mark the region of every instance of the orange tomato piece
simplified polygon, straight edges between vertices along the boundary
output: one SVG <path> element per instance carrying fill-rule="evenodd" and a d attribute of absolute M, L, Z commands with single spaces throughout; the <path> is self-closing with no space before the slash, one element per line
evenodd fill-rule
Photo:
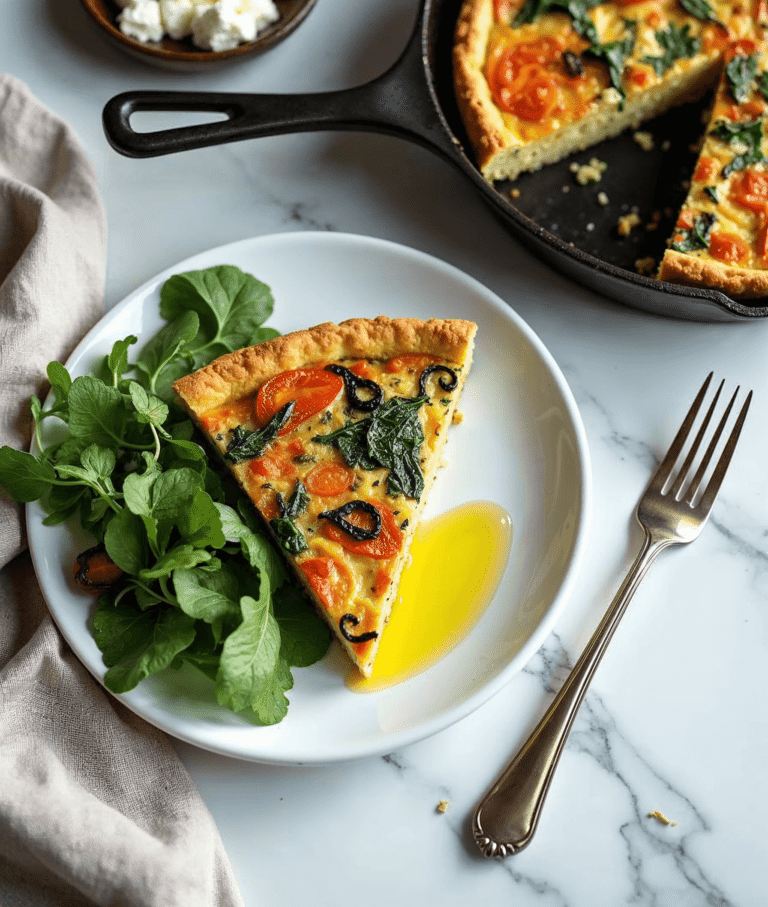
<path fill-rule="evenodd" d="M 627 75 L 630 82 L 639 87 L 644 87 L 651 81 L 651 74 L 649 69 L 645 67 L 630 65 L 627 69 Z"/>
<path fill-rule="evenodd" d="M 534 41 L 524 42 L 511 46 L 501 46 L 490 55 L 487 71 L 488 81 L 495 101 L 499 107 L 523 119 L 537 121 L 542 119 L 559 105 L 558 79 L 546 68 L 546 64 L 560 63 L 564 46 L 562 39 L 552 36 L 544 36 Z"/>
<path fill-rule="evenodd" d="M 742 38 L 730 44 L 726 52 L 726 58 L 730 61 L 736 56 L 740 55 L 745 56 L 752 56 L 757 50 L 757 45 L 754 40 L 747 38 Z"/>
<path fill-rule="evenodd" d="M 397 554 L 401 548 L 403 535 L 392 510 L 385 504 L 369 501 L 379 513 L 382 519 L 381 531 L 375 539 L 356 540 L 342 529 L 333 523 L 325 521 L 322 531 L 326 537 L 341 544 L 348 551 L 381 560 L 390 558 Z M 359 511 L 353 511 L 346 519 L 354 525 L 364 528 L 370 527 L 370 519 L 366 514 Z"/>
<path fill-rule="evenodd" d="M 740 264 L 746 261 L 749 256 L 749 248 L 745 242 L 739 237 L 734 234 L 728 233 L 713 233 L 710 238 L 709 252 L 712 257 L 729 264 Z"/>
<path fill-rule="evenodd" d="M 718 162 L 713 158 L 702 156 L 698 160 L 693 177 L 694 181 L 704 182 L 710 180 L 716 175 L 719 168 Z"/>
<path fill-rule="evenodd" d="M 390 585 L 392 580 L 392 573 L 386 567 L 379 567 L 373 589 L 374 595 L 377 597 L 381 597 L 386 592 Z"/>
<path fill-rule="evenodd" d="M 680 230 L 685 229 L 690 229 L 693 227 L 695 218 L 695 212 L 691 210 L 682 210 L 679 214 L 676 224 L 676 229 Z"/>
<path fill-rule="evenodd" d="M 238 424 L 245 422 L 254 415 L 254 399 L 250 397 L 205 412 L 199 418 L 200 424 L 205 430 L 212 432 L 216 430 L 218 426 L 233 419 L 237 420 Z"/>
<path fill-rule="evenodd" d="M 290 370 L 280 373 L 267 381 L 259 390 L 256 399 L 256 415 L 261 425 L 265 425 L 287 402 L 294 401 L 295 406 L 291 416 L 280 431 L 280 436 L 290 432 L 303 422 L 324 409 L 334 401 L 343 388 L 343 379 L 332 372 L 317 368 Z"/>
<path fill-rule="evenodd" d="M 258 458 L 249 461 L 246 468 L 251 475 L 261 478 L 288 478 L 296 475 L 296 467 L 286 458 L 278 454 L 266 454 Z"/>
<path fill-rule="evenodd" d="M 514 2 L 514 0 L 494 0 L 494 5 L 495 21 L 504 24 L 510 24 L 513 17 L 513 13 L 516 11 L 519 4 Z"/>
<path fill-rule="evenodd" d="M 330 610 L 336 605 L 343 605 L 353 588 L 353 583 L 348 568 L 330 556 L 308 558 L 299 562 L 299 566 L 310 585 L 325 606 Z"/>
<path fill-rule="evenodd" d="M 344 464 L 338 463 L 321 463 L 310 471 L 305 480 L 305 487 L 309 493 L 323 497 L 332 497 L 340 495 L 351 487 L 354 481 L 354 472 Z"/>
<path fill-rule="evenodd" d="M 737 173 L 732 180 L 729 196 L 733 202 L 746 209 L 760 213 L 768 212 L 768 173 L 754 170 L 745 170 Z"/>
<path fill-rule="evenodd" d="M 756 246 L 756 251 L 759 258 L 764 262 L 768 261 L 768 222 L 764 222 L 761 227 L 758 236 Z"/>
<path fill-rule="evenodd" d="M 436 357 L 428 355 L 416 354 L 408 354 L 391 358 L 386 363 L 384 368 L 387 373 L 398 373 L 421 370 L 428 365 L 437 361 Z"/>

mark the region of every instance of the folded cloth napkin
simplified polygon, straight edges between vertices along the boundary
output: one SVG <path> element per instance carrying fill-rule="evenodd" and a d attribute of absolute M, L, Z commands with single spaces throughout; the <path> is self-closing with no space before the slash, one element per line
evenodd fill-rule
<path fill-rule="evenodd" d="M 58 907 L 69 905 L 232 907 L 242 904 L 216 825 L 167 738 L 103 691 L 72 654 L 48 615 L 25 548 L 21 510 L 0 493 L 0 903 L 5 907 Z M 0 443 L 26 449 L 30 440 L 29 395 L 42 392 L 47 361 L 62 358 L 102 313 L 106 227 L 93 169 L 70 128 L 40 104 L 18 80 L 0 74 Z"/>

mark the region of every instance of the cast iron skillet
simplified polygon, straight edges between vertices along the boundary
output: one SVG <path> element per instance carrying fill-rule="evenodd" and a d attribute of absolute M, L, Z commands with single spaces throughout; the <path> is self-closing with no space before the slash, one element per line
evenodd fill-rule
<path fill-rule="evenodd" d="M 462 0 L 424 0 L 415 27 L 401 56 L 390 69 L 369 83 L 351 89 L 303 95 L 150 91 L 125 92 L 111 99 L 104 108 L 103 121 L 108 140 L 117 151 L 130 157 L 148 157 L 263 136 L 307 131 L 340 130 L 386 133 L 419 143 L 459 168 L 514 236 L 545 261 L 578 282 L 621 303 L 654 313 L 698 321 L 737 321 L 768 316 L 768 298 L 739 303 L 716 291 L 680 287 L 637 274 L 634 262 L 649 255 L 659 260 L 685 193 L 683 181 L 691 172 L 695 157 L 689 146 L 701 133 L 701 104 L 675 109 L 644 127 L 654 138 L 654 150 L 642 150 L 630 132 L 535 173 L 523 175 L 514 183 L 487 184 L 475 166 L 454 100 L 451 60 L 453 30 Z M 136 111 L 200 111 L 224 113 L 228 119 L 200 125 L 138 133 L 130 126 L 130 117 Z M 581 186 L 575 181 L 569 165 L 588 161 L 594 156 L 609 164 L 600 183 Z M 616 231 L 618 217 L 636 209 L 642 222 L 624 239 Z M 644 228 L 649 223 L 658 223 L 655 231 Z"/>

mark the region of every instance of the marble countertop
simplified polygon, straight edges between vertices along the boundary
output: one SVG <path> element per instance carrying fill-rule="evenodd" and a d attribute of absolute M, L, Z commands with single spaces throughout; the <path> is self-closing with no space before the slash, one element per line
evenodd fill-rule
<path fill-rule="evenodd" d="M 432 902 L 448 906 L 513 903 L 519 907 L 651 905 L 655 907 L 755 907 L 765 904 L 768 720 L 763 696 L 768 645 L 768 534 L 767 321 L 711 325 L 668 319 L 623 307 L 574 284 L 530 255 L 507 232 L 460 173 L 425 149 L 397 138 L 363 133 L 314 133 L 264 138 L 148 160 L 122 158 L 107 145 L 101 126 L 102 105 L 121 90 L 147 88 L 280 92 L 324 91 L 361 85 L 391 65 L 405 43 L 417 14 L 417 1 L 322 0 L 294 35 L 264 56 L 209 74 L 173 74 L 134 60 L 103 40 L 76 0 L 4 0 L 0 68 L 24 81 L 38 98 L 72 124 L 95 163 L 109 222 L 106 304 L 112 306 L 153 275 L 202 250 L 247 237 L 285 231 L 335 231 L 380 237 L 430 253 L 472 275 L 505 300 L 536 332 L 562 369 L 582 413 L 592 460 L 593 499 L 590 535 L 578 581 L 556 629 L 525 669 L 474 714 L 436 736 L 386 756 L 327 766 L 285 768 L 239 761 L 175 744 L 217 822 L 247 904 L 387 907 Z M 641 586 L 585 701 L 561 761 L 534 841 L 524 852 L 503 860 L 486 860 L 471 841 L 470 818 L 476 803 L 537 721 L 602 615 L 641 543 L 632 515 L 639 494 L 707 371 L 756 392 L 740 449 L 709 524 L 696 544 L 663 554 Z M 676 823 L 667 826 L 648 816 L 657 809 Z"/>

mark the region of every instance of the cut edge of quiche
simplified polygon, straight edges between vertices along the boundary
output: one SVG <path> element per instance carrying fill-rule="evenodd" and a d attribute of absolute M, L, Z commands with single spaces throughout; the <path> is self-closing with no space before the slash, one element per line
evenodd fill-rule
<path fill-rule="evenodd" d="M 637 126 L 676 105 L 700 99 L 717 81 L 722 53 L 719 47 L 708 48 L 688 57 L 677 59 L 659 76 L 644 59 L 661 54 L 652 27 L 640 20 L 636 30 L 634 60 L 648 85 L 625 84 L 625 97 L 609 82 L 607 67 L 591 55 L 583 56 L 583 47 L 588 43 L 577 35 L 563 12 L 547 13 L 536 21 L 507 31 L 518 38 L 510 47 L 537 41 L 557 41 L 575 49 L 571 55 L 582 69 L 587 66 L 594 77 L 601 80 L 594 98 L 585 100 L 579 112 L 546 115 L 555 125 L 551 128 L 542 119 L 540 127 L 503 113 L 495 101 L 489 84 L 487 63 L 495 45 L 495 36 L 505 27 L 495 23 L 495 0 L 466 0 L 456 23 L 453 54 L 454 88 L 460 113 L 482 175 L 488 181 L 516 179 L 521 173 L 538 169 Z M 627 20 L 607 21 L 611 4 L 602 4 L 595 18 L 608 43 L 616 43 L 628 31 L 615 31 Z M 690 16 L 690 27 L 701 28 L 702 23 Z M 526 137 L 521 133 L 530 128 L 533 135 Z M 634 6 L 621 8 L 629 15 Z M 638 4 L 639 10 L 649 4 Z M 521 7 L 521 2 L 509 6 Z"/>
<path fill-rule="evenodd" d="M 353 318 L 339 324 L 325 323 L 228 354 L 173 384 L 180 402 L 222 458 L 258 512 L 314 604 L 363 676 L 370 676 L 386 623 L 397 597 L 401 573 L 408 560 L 410 546 L 430 490 L 443 459 L 448 427 L 456 419 L 457 407 L 472 361 L 476 324 L 461 319 L 393 319 L 382 316 L 374 319 Z"/>
<path fill-rule="evenodd" d="M 736 299 L 753 299 L 768 295 L 768 171 L 768 161 L 761 150 L 765 147 L 765 101 L 760 99 L 752 86 L 768 71 L 768 54 L 764 37 L 756 36 L 753 72 L 746 77 L 741 102 L 735 98 L 727 68 L 722 71 L 688 193 L 679 213 L 676 228 L 663 255 L 657 276 L 661 280 L 686 286 L 718 289 Z M 750 144 L 738 133 L 741 128 L 752 134 L 757 160 L 749 160 Z M 764 112 L 756 118 L 755 105 L 758 100 Z"/>

